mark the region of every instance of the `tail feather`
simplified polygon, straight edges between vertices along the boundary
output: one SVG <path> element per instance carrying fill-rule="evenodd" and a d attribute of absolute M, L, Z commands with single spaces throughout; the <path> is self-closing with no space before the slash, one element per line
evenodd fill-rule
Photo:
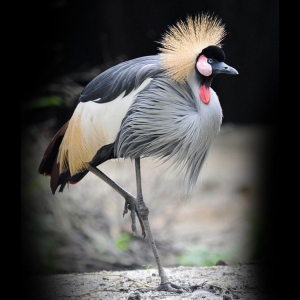
<path fill-rule="evenodd" d="M 84 171 L 77 174 L 72 177 L 69 170 L 67 170 L 60 174 L 59 169 L 60 171 L 60 163 L 57 162 L 57 158 L 59 150 L 60 145 L 63 139 L 65 133 L 67 129 L 69 121 L 62 126 L 62 127 L 55 135 L 46 149 L 39 167 L 38 172 L 46 176 L 51 176 L 50 187 L 54 195 L 56 190 L 60 184 L 59 192 L 62 192 L 65 186 L 69 182 L 74 184 L 81 180 L 87 173 L 89 171 Z"/>
<path fill-rule="evenodd" d="M 69 168 L 64 172 L 60 174 L 59 172 L 60 168 L 60 163 L 57 163 L 57 160 L 55 160 L 51 174 L 51 180 L 50 185 L 53 195 L 60 184 L 60 187 L 59 192 L 62 192 L 65 187 L 67 183 L 74 184 L 75 184 L 81 180 L 89 171 L 88 170 L 84 170 L 71 176 Z M 97 166 L 108 160 L 116 158 L 114 154 L 114 143 L 103 146 L 98 152 L 97 152 L 90 164 L 94 166 Z"/>
<path fill-rule="evenodd" d="M 62 192 L 65 187 L 67 183 L 75 184 L 81 180 L 88 172 L 88 170 L 84 170 L 71 176 L 69 168 L 68 161 L 63 163 L 66 163 L 66 167 L 62 173 L 60 173 L 60 164 L 57 160 L 58 155 L 60 146 L 67 129 L 69 122 L 67 122 L 56 134 L 48 146 L 45 152 L 38 171 L 39 173 L 47 176 L 51 176 L 50 186 L 53 194 L 55 194 L 56 190 L 60 185 L 59 192 Z M 94 166 L 101 164 L 107 160 L 115 158 L 114 151 L 114 143 L 112 143 L 102 147 L 98 150 L 96 154 L 90 163 Z"/>
<path fill-rule="evenodd" d="M 57 156 L 59 148 L 60 145 L 64 135 L 68 126 L 69 121 L 63 125 L 61 129 L 57 132 L 46 149 L 39 167 L 38 172 L 41 174 L 51 176 L 53 166 L 56 161 Z"/>

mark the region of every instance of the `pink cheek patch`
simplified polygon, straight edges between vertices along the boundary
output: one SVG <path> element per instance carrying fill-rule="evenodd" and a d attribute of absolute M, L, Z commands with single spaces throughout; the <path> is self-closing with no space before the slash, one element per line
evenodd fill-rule
<path fill-rule="evenodd" d="M 205 76 L 210 76 L 212 73 L 212 69 L 211 65 L 207 63 L 207 57 L 206 59 L 205 55 L 201 55 L 198 60 L 196 65 L 198 70 L 200 73 L 201 74 Z"/>

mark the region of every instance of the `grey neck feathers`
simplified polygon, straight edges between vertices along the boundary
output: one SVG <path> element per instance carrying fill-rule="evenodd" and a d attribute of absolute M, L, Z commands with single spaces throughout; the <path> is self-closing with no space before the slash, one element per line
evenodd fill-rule
<path fill-rule="evenodd" d="M 194 187 L 210 147 L 219 130 L 222 114 L 219 102 L 216 95 L 212 90 L 212 97 L 210 105 L 203 104 L 199 97 L 199 83 L 194 76 L 188 83 L 180 84 L 162 75 L 154 78 L 148 86 L 144 90 L 140 92 L 123 120 L 119 134 L 116 140 L 115 151 L 116 157 L 121 157 L 134 159 L 136 158 L 151 157 L 159 159 L 164 162 L 172 159 L 172 168 L 184 171 L 183 186 L 183 190 L 184 194 L 190 195 Z"/>

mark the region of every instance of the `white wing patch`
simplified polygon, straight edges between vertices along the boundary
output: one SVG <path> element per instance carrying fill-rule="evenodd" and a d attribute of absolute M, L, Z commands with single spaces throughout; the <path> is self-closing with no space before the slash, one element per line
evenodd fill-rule
<path fill-rule="evenodd" d="M 122 121 L 139 92 L 141 91 L 151 82 L 152 78 L 147 78 L 139 87 L 124 97 L 125 91 L 112 101 L 105 103 L 97 103 L 92 101 L 84 102 L 80 102 L 76 108 L 70 121 L 63 140 L 60 147 L 57 161 L 60 162 L 60 174 L 67 169 L 70 169 L 71 176 L 87 168 L 89 163 L 101 147 L 114 142 L 120 129 L 121 123 Z"/>

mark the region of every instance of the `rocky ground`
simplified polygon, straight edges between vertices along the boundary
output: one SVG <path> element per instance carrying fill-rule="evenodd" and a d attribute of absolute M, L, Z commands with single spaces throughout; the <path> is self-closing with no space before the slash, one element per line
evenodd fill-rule
<path fill-rule="evenodd" d="M 189 292 L 175 293 L 148 290 L 158 286 L 160 281 L 156 270 L 117 271 L 113 272 L 105 271 L 90 273 L 65 274 L 61 275 L 32 277 L 28 282 L 28 287 L 32 287 L 30 299 L 65 300 L 91 299 L 112 300 L 135 300 L 166 299 L 170 300 L 189 299 L 218 300 L 231 300 L 235 299 L 246 300 L 267 300 L 275 299 L 264 280 L 262 274 L 262 265 L 256 264 L 239 264 L 232 266 L 227 266 L 221 265 L 209 267 L 187 267 L 167 268 L 166 271 L 171 282 L 184 288 L 190 288 Z"/>

